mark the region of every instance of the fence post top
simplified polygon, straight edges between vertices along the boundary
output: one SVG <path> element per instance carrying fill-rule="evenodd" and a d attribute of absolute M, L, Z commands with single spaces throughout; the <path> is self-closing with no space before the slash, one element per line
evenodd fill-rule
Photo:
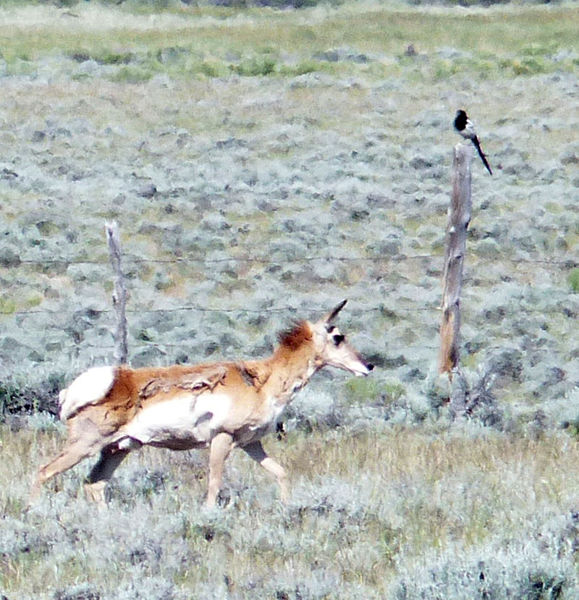
<path fill-rule="evenodd" d="M 469 165 L 472 161 L 474 157 L 473 148 L 472 144 L 462 143 L 464 142 L 458 142 L 454 147 L 454 159 L 458 162 L 468 162 Z"/>

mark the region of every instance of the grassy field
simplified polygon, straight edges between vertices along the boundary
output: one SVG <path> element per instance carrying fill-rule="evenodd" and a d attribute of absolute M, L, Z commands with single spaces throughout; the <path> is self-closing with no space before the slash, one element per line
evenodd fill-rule
<path fill-rule="evenodd" d="M 550 435 L 534 440 L 468 428 L 430 434 L 400 429 L 381 432 L 345 430 L 290 434 L 286 442 L 269 442 L 272 454 L 282 457 L 292 475 L 293 495 L 287 508 L 279 505 L 273 485 L 241 455 L 234 456 L 228 467 L 224 506 L 211 513 L 202 508 L 206 456 L 148 451 L 135 454 L 115 479 L 109 510 L 98 511 L 79 494 L 83 472 L 79 467 L 23 516 L 22 511 L 30 466 L 56 449 L 55 434 L 26 430 L 15 433 L 3 429 L 3 456 L 14 457 L 2 464 L 0 503 L 4 516 L 1 537 L 3 589 L 8 598 L 254 598 L 574 598 L 577 591 L 575 568 L 579 524 L 576 511 L 578 448 L 566 435 Z"/>
<path fill-rule="evenodd" d="M 8 73 L 31 72 L 44 60 L 58 59 L 60 69 L 78 79 L 88 75 L 74 71 L 74 63 L 91 60 L 113 67 L 110 77 L 114 80 L 146 81 L 159 72 L 174 77 L 244 75 L 277 75 L 287 76 L 316 71 L 342 75 L 362 74 L 376 79 L 405 73 L 421 79 L 440 78 L 459 73 L 470 73 L 482 78 L 573 70 L 577 57 L 559 50 L 572 48 L 576 42 L 577 13 L 572 3 L 547 8 L 535 6 L 524 8 L 507 6 L 493 10 L 473 10 L 417 9 L 394 3 L 378 4 L 351 3 L 337 9 L 325 5 L 304 11 L 279 12 L 266 9 L 185 8 L 160 14 L 138 15 L 111 7 L 105 12 L 97 5 L 77 5 L 67 12 L 48 6 L 35 6 L 4 11 L 0 32 L 3 58 Z M 438 53 L 446 47 L 458 50 L 455 55 L 441 56 L 425 61 L 401 60 L 410 43 L 421 53 Z M 328 51 L 338 48 L 352 49 L 351 60 L 333 61 Z"/>
<path fill-rule="evenodd" d="M 0 593 L 10 600 L 322 599 L 331 598 L 575 600 L 579 595 L 579 357 L 575 332 L 579 308 L 577 92 L 579 10 L 575 3 L 459 8 L 357 2 L 295 10 L 126 2 L 118 6 L 87 2 L 62 5 L 0 2 L 0 455 Z M 295 401 L 286 415 L 287 440 L 266 439 L 266 447 L 288 468 L 294 488 L 288 507 L 278 504 L 275 486 L 242 455 L 231 457 L 220 509 L 204 511 L 206 454 L 144 451 L 131 456 L 114 479 L 109 510 L 99 511 L 84 500 L 81 487 L 88 463 L 58 478 L 32 508 L 25 507 L 35 471 L 63 443 L 63 428 L 51 415 L 58 390 L 88 366 L 112 361 L 112 284 L 103 226 L 110 218 L 119 221 L 128 288 L 130 364 L 165 364 L 268 354 L 278 331 L 295 318 L 315 318 L 347 296 L 342 323 L 352 342 L 379 367 L 365 380 L 322 374 Z M 456 375 L 450 406 L 436 377 L 441 273 L 453 144 L 452 117 L 459 106 L 473 116 L 495 174 L 491 179 L 476 160 L 473 164 L 473 220 L 470 227 L 462 305 L 461 373 Z M 467 416 L 455 419 L 454 405 L 468 408 Z"/>

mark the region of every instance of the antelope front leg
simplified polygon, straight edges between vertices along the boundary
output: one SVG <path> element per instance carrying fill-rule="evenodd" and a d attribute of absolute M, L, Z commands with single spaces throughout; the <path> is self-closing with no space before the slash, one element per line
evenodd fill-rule
<path fill-rule="evenodd" d="M 214 507 L 216 502 L 217 496 L 221 487 L 223 474 L 224 464 L 233 446 L 233 437 L 229 434 L 225 432 L 221 432 L 215 436 L 211 442 L 209 464 L 209 473 L 208 490 L 206 502 L 207 507 Z"/>
<path fill-rule="evenodd" d="M 284 504 L 288 502 L 289 498 L 289 486 L 286 471 L 280 464 L 267 455 L 260 441 L 256 441 L 243 447 L 243 449 L 250 457 L 261 465 L 264 469 L 275 477 L 280 488 L 280 494 L 281 500 Z"/>

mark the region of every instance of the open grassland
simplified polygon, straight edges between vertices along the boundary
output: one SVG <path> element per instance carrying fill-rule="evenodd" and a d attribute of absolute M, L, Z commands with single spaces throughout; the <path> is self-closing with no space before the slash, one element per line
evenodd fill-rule
<path fill-rule="evenodd" d="M 284 442 L 269 441 L 271 453 L 282 457 L 292 475 L 294 490 L 288 507 L 280 506 L 275 495 L 275 486 L 240 453 L 229 462 L 223 508 L 208 512 L 200 504 L 205 490 L 205 454 L 146 451 L 133 455 L 115 478 L 109 510 L 99 511 L 85 502 L 80 491 L 84 469 L 76 468 L 27 513 L 22 514 L 31 465 L 55 450 L 60 442 L 52 431 L 3 431 L 3 456 L 13 457 L 1 465 L 0 508 L 2 512 L 0 584 L 9 598 L 289 598 L 575 598 L 579 588 L 574 570 L 579 520 L 576 510 L 579 449 L 566 435 L 548 435 L 537 440 L 494 433 L 476 427 L 428 434 L 416 430 L 366 431 L 355 434 L 348 430 L 290 434 Z"/>
<path fill-rule="evenodd" d="M 276 73 L 284 76 L 319 70 L 337 73 L 363 73 L 375 78 L 407 72 L 422 77 L 434 74 L 438 77 L 471 70 L 483 77 L 544 72 L 573 68 L 577 57 L 565 52 L 575 45 L 578 22 L 577 11 L 572 4 L 550 7 L 504 7 L 489 11 L 478 10 L 416 9 L 401 5 L 349 3 L 338 10 L 325 6 L 303 11 L 280 12 L 267 9 L 186 8 L 161 14 L 139 15 L 111 7 L 106 10 L 92 3 L 65 11 L 45 6 L 5 9 L 0 27 L 0 43 L 7 73 L 36 71 L 45 61 L 58 60 L 60 69 L 77 78 L 88 75 L 74 68 L 74 62 L 93 60 L 106 65 L 122 65 L 110 76 L 144 81 L 159 73 L 188 77 L 201 74 L 215 76 L 236 73 L 255 75 Z M 436 53 L 445 48 L 455 48 L 465 54 L 434 60 L 408 60 L 397 64 L 410 43 L 422 53 Z M 354 63 L 328 64 L 327 51 L 343 47 L 355 50 Z"/>
<path fill-rule="evenodd" d="M 163 11 L 146 2 L 108 6 L 85 2 L 62 8 L 27 2 L 0 3 L 0 455 L 0 591 L 10 600 L 88 600 L 226 598 L 550 599 L 569 600 L 578 597 L 579 365 L 576 329 L 579 310 L 577 88 L 579 10 L 576 3 L 465 9 L 413 7 L 399 3 L 349 3 L 298 10 L 239 9 L 168 2 Z M 295 489 L 288 507 L 278 505 L 273 484 L 241 455 L 230 462 L 221 510 L 204 513 L 205 453 L 139 452 L 120 468 L 111 491 L 111 509 L 99 513 L 78 493 L 87 464 L 59 478 L 32 510 L 24 509 L 35 469 L 61 446 L 64 431 L 44 411 L 54 411 L 57 390 L 90 365 L 110 363 L 113 351 L 112 279 L 102 224 L 118 220 L 129 292 L 129 350 L 133 366 L 265 355 L 273 348 L 276 333 L 295 318 L 316 318 L 345 297 L 350 300 L 340 320 L 355 345 L 379 367 L 367 380 L 320 374 L 287 412 L 288 440 L 265 442 L 291 473 Z M 455 377 L 452 406 L 436 380 L 441 271 L 453 145 L 452 118 L 460 106 L 474 117 L 495 176 L 473 162 L 473 202 L 462 304 L 462 372 Z M 467 418 L 454 419 L 454 401 L 468 409 Z"/>

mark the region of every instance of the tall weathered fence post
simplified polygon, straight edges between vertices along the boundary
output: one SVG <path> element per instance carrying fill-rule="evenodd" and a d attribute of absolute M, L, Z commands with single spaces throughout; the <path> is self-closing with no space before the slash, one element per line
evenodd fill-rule
<path fill-rule="evenodd" d="M 105 225 L 111 264 L 115 275 L 115 282 L 113 296 L 113 305 L 115 309 L 117 320 L 115 334 L 115 347 L 114 358 L 115 364 L 126 364 L 128 358 L 126 307 L 127 293 L 121 266 L 121 253 L 119 229 L 116 221 Z"/>
<path fill-rule="evenodd" d="M 447 373 L 450 380 L 452 380 L 452 371 L 458 365 L 459 359 L 460 329 L 460 301 L 467 232 L 472 213 L 471 190 L 471 165 L 473 156 L 471 144 L 457 144 L 454 149 L 451 202 L 449 212 L 449 219 L 446 234 L 446 244 L 443 280 L 442 311 L 442 320 L 440 330 L 440 337 L 439 374 Z"/>

